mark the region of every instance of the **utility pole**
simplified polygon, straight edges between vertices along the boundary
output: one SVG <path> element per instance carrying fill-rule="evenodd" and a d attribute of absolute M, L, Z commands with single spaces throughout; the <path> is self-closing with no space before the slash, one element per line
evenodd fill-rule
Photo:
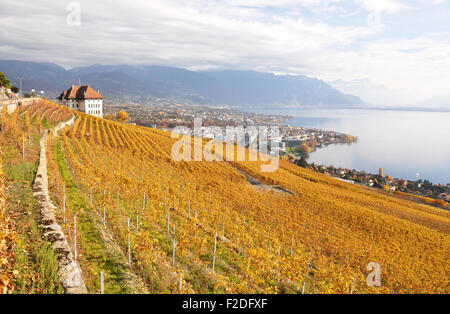
<path fill-rule="evenodd" d="M 21 77 L 17 77 L 17 78 L 19 81 L 19 95 L 22 94 L 23 94 L 22 91 L 22 80 L 25 78 Z"/>

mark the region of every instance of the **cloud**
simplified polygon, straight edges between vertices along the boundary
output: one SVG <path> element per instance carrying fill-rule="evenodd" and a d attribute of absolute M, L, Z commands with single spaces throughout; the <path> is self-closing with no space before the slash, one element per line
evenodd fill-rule
<path fill-rule="evenodd" d="M 372 11 L 382 13 L 395 13 L 412 8 L 396 0 L 357 0 L 360 4 L 361 6 L 370 11 Z"/>
<path fill-rule="evenodd" d="M 81 27 L 71 27 L 66 23 L 69 1 L 43 0 L 38 2 L 29 0 L 20 1 L 2 0 L 0 7 L 0 54 L 3 59 L 16 59 L 55 62 L 65 66 L 89 65 L 94 63 L 111 64 L 125 63 L 134 64 L 157 64 L 184 67 L 192 69 L 241 68 L 280 73 L 305 74 L 325 79 L 353 79 L 367 77 L 375 82 L 398 88 L 409 86 L 415 89 L 428 90 L 431 85 L 441 89 L 448 85 L 448 80 L 444 79 L 450 63 L 447 56 L 449 45 L 447 34 L 437 34 L 433 37 L 419 36 L 408 38 L 383 38 L 389 26 L 378 25 L 370 28 L 365 22 L 365 16 L 372 11 L 391 14 L 410 8 L 398 1 L 388 0 L 373 1 L 357 0 L 306 0 L 302 1 L 286 0 L 226 0 L 220 1 L 180 0 L 152 1 L 137 0 L 130 2 L 115 0 L 79 1 L 81 8 Z M 333 21 L 324 20 L 321 14 L 325 12 Z M 362 23 L 357 21 L 361 15 L 360 10 L 364 10 Z M 428 86 L 424 86 L 422 79 L 427 79 Z"/>

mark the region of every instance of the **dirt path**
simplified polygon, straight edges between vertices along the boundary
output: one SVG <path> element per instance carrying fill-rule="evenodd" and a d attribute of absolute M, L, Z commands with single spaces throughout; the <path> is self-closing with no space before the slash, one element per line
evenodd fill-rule
<path fill-rule="evenodd" d="M 293 193 L 290 191 L 284 188 L 277 185 L 273 186 L 267 185 L 262 183 L 258 180 L 247 173 L 241 170 L 236 168 L 237 172 L 245 176 L 248 183 L 249 183 L 256 188 L 261 189 L 265 191 L 274 191 L 275 193 L 284 194 L 288 194 L 292 195 Z"/>

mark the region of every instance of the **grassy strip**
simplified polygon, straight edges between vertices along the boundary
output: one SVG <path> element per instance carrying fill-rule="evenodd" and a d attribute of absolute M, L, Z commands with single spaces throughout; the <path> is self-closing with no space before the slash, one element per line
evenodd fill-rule
<path fill-rule="evenodd" d="M 15 257 L 14 261 L 13 274 L 14 289 L 11 293 L 64 293 L 63 289 L 59 282 L 57 259 L 56 255 L 49 242 L 42 239 L 42 231 L 38 224 L 39 210 L 32 194 L 32 184 L 37 168 L 37 163 L 39 151 L 39 136 L 35 135 L 32 142 L 27 147 L 25 161 L 21 157 L 12 141 L 5 136 L 1 143 L 4 154 L 3 158 L 5 175 L 7 182 L 8 213 L 15 221 L 17 234 L 16 241 L 11 248 Z"/>
<path fill-rule="evenodd" d="M 77 223 L 78 259 L 85 278 L 85 283 L 89 292 L 94 293 L 99 292 L 100 288 L 100 272 L 104 272 L 105 278 L 105 293 L 130 293 L 135 292 L 126 284 L 126 275 L 127 265 L 122 254 L 107 247 L 102 230 L 101 220 L 96 213 L 90 204 L 88 197 L 82 194 L 81 189 L 75 181 L 64 156 L 62 141 L 59 138 L 53 147 L 53 153 L 57 166 L 59 172 L 66 187 L 66 205 L 71 217 L 67 212 L 67 222 L 70 222 L 70 226 L 66 226 L 66 234 L 70 234 L 72 227 L 73 213 L 77 213 Z"/>

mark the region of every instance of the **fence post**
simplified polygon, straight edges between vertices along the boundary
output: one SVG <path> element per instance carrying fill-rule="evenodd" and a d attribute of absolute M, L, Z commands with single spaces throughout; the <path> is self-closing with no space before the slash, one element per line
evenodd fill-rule
<path fill-rule="evenodd" d="M 356 282 L 356 276 L 355 276 L 352 282 L 352 284 L 350 288 L 350 294 L 353 294 L 354 293 L 355 285 L 356 285 L 355 280 Z"/>
<path fill-rule="evenodd" d="M 130 219 L 129 217 L 127 221 L 128 229 L 128 255 L 129 265 L 131 269 L 131 253 L 130 236 Z"/>
<path fill-rule="evenodd" d="M 167 232 L 170 240 L 170 212 L 167 212 Z"/>
<path fill-rule="evenodd" d="M 279 275 L 279 265 L 280 251 L 280 243 L 278 249 L 277 265 L 277 278 Z"/>
<path fill-rule="evenodd" d="M 164 206 L 166 209 L 167 205 L 167 192 L 164 192 Z"/>
<path fill-rule="evenodd" d="M 217 232 L 215 233 L 214 248 L 213 262 L 213 266 L 212 269 L 214 274 L 215 271 L 215 262 L 216 252 L 217 236 Z"/>
<path fill-rule="evenodd" d="M 172 253 L 173 257 L 172 255 L 173 261 L 173 266 L 175 266 L 175 245 L 176 247 L 175 238 L 175 224 L 173 227 L 173 255 Z"/>
<path fill-rule="evenodd" d="M 63 214 L 64 218 L 63 216 L 64 225 L 66 225 L 66 201 L 65 188 L 65 184 L 63 184 Z"/>
<path fill-rule="evenodd" d="M 76 262 L 77 259 L 77 237 L 76 220 L 76 213 L 74 213 L 74 258 Z"/>
<path fill-rule="evenodd" d="M 142 210 L 145 211 L 146 196 L 146 195 L 144 192 L 143 199 L 143 205 Z"/>
<path fill-rule="evenodd" d="M 138 234 L 139 230 L 139 208 L 137 208 L 136 215 L 136 231 Z"/>
<path fill-rule="evenodd" d="M 223 221 L 222 230 L 222 234 L 223 240 L 225 238 L 224 233 L 224 225 L 225 227 L 224 220 L 224 214 L 223 217 Z"/>
<path fill-rule="evenodd" d="M 251 258 L 250 256 L 249 263 L 247 265 L 246 278 L 245 276 L 246 280 L 248 277 L 249 269 L 251 262 Z"/>
<path fill-rule="evenodd" d="M 100 274 L 100 293 L 103 294 L 104 294 L 104 274 L 102 271 Z"/>
<path fill-rule="evenodd" d="M 291 247 L 290 254 L 292 257 L 293 253 L 293 249 L 294 239 L 292 236 L 291 243 Z"/>
<path fill-rule="evenodd" d="M 119 187 L 117 190 L 117 209 L 119 210 L 120 209 L 119 196 Z"/>

